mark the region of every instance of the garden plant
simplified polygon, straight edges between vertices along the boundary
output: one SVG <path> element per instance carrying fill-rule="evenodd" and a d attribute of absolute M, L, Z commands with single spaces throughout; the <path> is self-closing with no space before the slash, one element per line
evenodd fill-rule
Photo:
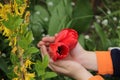
<path fill-rule="evenodd" d="M 46 57 L 42 59 L 40 50 L 37 47 L 37 43 L 45 36 L 52 36 L 57 33 L 63 29 L 67 28 L 71 28 L 77 31 L 78 33 L 78 40 L 83 47 L 87 50 L 93 50 L 91 51 L 100 50 L 108 50 L 109 47 L 116 47 L 114 46 L 120 47 L 120 9 L 119 4 L 120 6 L 120 1 L 118 0 L 83 0 L 31 0 L 0 0 L 0 80 L 73 80 L 72 78 L 68 77 L 58 74 L 52 71 L 47 67 L 49 62 L 48 60 L 48 56 L 44 56 Z M 106 75 L 104 76 L 105 80 L 119 80 L 119 78 L 116 78 Z M 95 72 L 91 71 L 90 70 L 91 73 L 96 74 Z"/>

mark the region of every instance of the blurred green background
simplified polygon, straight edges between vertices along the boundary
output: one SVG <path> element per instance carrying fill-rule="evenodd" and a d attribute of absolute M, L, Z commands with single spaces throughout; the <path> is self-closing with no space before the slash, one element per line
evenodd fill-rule
<path fill-rule="evenodd" d="M 30 0 L 29 3 L 30 5 L 28 9 L 31 13 L 30 20 L 29 28 L 32 30 L 34 38 L 33 43 L 33 45 L 37 46 L 36 45 L 41 38 L 47 35 L 51 35 L 51 36 L 58 32 L 62 29 L 67 28 L 72 28 L 78 31 L 79 35 L 79 41 L 83 47 L 87 50 L 93 50 L 91 51 L 98 50 L 106 50 L 110 47 L 114 47 L 115 46 L 120 47 L 120 0 L 76 0 Z M 6 41 L 4 36 L 1 35 L 1 32 L 0 34 L 0 58 L 7 60 L 9 57 L 9 53 L 11 48 L 8 46 L 8 42 Z M 72 80 L 71 78 L 61 75 L 56 76 L 58 77 L 47 79 L 50 80 Z M 6 76 L 0 66 L 0 80 L 3 76 L 6 80 L 8 80 L 7 76 Z M 105 80 L 118 80 L 120 79 L 108 76 L 103 76 L 107 79 Z M 0 2 L 4 2 L 3 3 L 8 0 L 0 0 Z M 0 65 L 4 63 L 1 63 L 2 60 L 0 60 Z M 93 72 L 92 72 L 93 74 L 95 73 Z"/>

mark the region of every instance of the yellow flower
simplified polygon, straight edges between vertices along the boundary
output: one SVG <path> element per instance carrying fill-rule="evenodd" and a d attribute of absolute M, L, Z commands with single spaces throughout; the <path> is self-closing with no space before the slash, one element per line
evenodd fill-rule
<path fill-rule="evenodd" d="M 28 10 L 25 15 L 25 23 L 29 23 L 30 12 Z"/>
<path fill-rule="evenodd" d="M 3 5 L 0 3 L 0 15 L 1 17 Z"/>
<path fill-rule="evenodd" d="M 27 70 L 23 64 L 20 69 L 22 73 L 23 72 L 26 73 L 27 71 Z"/>
<path fill-rule="evenodd" d="M 17 5 L 16 0 L 14 0 L 13 9 L 15 12 L 15 13 L 19 15 L 18 7 L 18 3 Z"/>
<path fill-rule="evenodd" d="M 3 31 L 3 28 L 4 27 L 0 26 L 0 32 Z"/>
<path fill-rule="evenodd" d="M 2 20 L 5 19 L 3 20 L 7 20 L 7 13 L 10 13 L 11 11 L 11 5 L 10 4 L 6 4 L 3 6 L 0 2 L 0 16 Z"/>
<path fill-rule="evenodd" d="M 18 47 L 19 52 L 19 56 L 22 56 L 24 52 L 24 49 L 20 47 Z"/>
<path fill-rule="evenodd" d="M 15 66 L 13 70 L 16 75 L 19 76 L 20 75 L 18 71 L 18 66 Z"/>
<path fill-rule="evenodd" d="M 11 52 L 14 53 L 17 51 L 17 47 L 15 46 L 13 47 Z"/>
<path fill-rule="evenodd" d="M 4 26 L 2 26 L 3 30 L 3 35 L 5 35 L 7 37 L 11 36 L 12 32 L 12 31 Z"/>
<path fill-rule="evenodd" d="M 16 37 L 12 37 L 8 39 L 10 40 L 9 45 L 10 46 L 16 46 L 17 40 L 17 38 Z"/>
<path fill-rule="evenodd" d="M 27 68 L 31 69 L 31 64 L 35 64 L 32 62 L 28 59 L 27 59 L 25 63 L 25 68 Z"/>
<path fill-rule="evenodd" d="M 25 11 L 25 10 L 27 6 L 27 4 L 23 3 L 25 4 L 19 5 L 16 3 L 16 0 L 14 0 L 14 4 L 13 7 L 15 11 L 15 12 L 17 15 L 21 15 L 22 16 Z"/>
<path fill-rule="evenodd" d="M 14 78 L 11 80 L 20 80 L 18 78 Z"/>
<path fill-rule="evenodd" d="M 26 6 L 22 6 L 24 7 L 19 7 L 19 11 L 20 11 L 19 15 L 23 15 L 24 11 L 25 13 Z"/>
<path fill-rule="evenodd" d="M 26 73 L 25 76 L 25 80 L 32 80 L 30 79 L 35 77 L 35 73 Z"/>

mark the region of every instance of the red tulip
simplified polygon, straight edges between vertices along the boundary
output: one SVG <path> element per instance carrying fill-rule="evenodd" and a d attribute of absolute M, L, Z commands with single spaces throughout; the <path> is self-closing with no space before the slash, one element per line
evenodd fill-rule
<path fill-rule="evenodd" d="M 70 50 L 74 48 L 76 46 L 78 38 L 78 35 L 76 31 L 72 29 L 65 29 L 61 30 L 58 34 L 58 35 L 55 40 L 55 42 L 50 44 L 50 48 L 49 49 L 51 58 L 55 61 L 61 59 L 65 58 L 68 54 Z"/>
<path fill-rule="evenodd" d="M 63 30 L 59 32 L 57 37 L 56 38 L 55 42 L 62 42 L 66 44 L 66 46 L 67 44 L 70 50 L 74 48 L 77 43 L 78 38 L 78 34 L 75 30 L 71 29 L 63 29 Z"/>
<path fill-rule="evenodd" d="M 50 51 L 49 53 L 51 58 L 55 61 L 59 59 L 63 59 L 64 58 L 68 55 L 69 49 L 67 45 L 63 43 L 58 42 L 50 44 L 49 52 Z"/>

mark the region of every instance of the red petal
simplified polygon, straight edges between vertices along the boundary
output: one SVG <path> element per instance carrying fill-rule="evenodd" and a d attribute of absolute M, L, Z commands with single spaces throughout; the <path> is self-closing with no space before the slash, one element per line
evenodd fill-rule
<path fill-rule="evenodd" d="M 59 32 L 57 37 L 56 38 L 55 42 L 60 42 L 64 43 L 68 46 L 70 50 L 74 48 L 77 43 L 78 38 L 78 34 L 75 30 L 71 29 L 63 29 L 63 30 Z"/>
<path fill-rule="evenodd" d="M 55 43 L 51 43 L 49 49 L 50 53 L 49 53 L 51 58 L 55 61 L 59 59 L 63 59 L 64 58 L 68 55 L 69 49 L 67 45 L 63 43 L 57 42 Z"/>

